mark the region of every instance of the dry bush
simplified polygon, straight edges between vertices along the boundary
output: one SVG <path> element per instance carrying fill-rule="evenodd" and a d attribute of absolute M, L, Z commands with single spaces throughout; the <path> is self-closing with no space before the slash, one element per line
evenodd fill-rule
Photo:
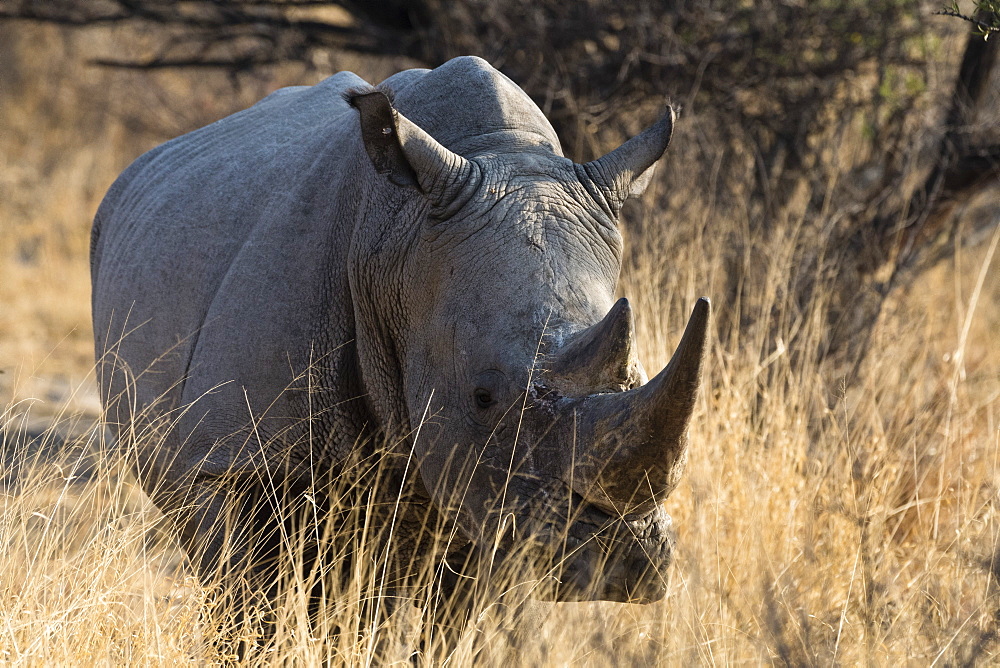
<path fill-rule="evenodd" d="M 558 665 L 737 663 L 771 661 L 793 664 L 933 662 L 949 665 L 997 660 L 997 581 L 1000 364 L 990 345 L 1000 317 L 997 282 L 985 248 L 958 252 L 901 301 L 882 330 L 860 387 L 837 397 L 837 383 L 816 360 L 769 351 L 767 322 L 741 331 L 737 350 L 714 343 L 707 387 L 694 422 L 692 458 L 684 484 L 667 502 L 679 529 L 679 547 L 667 600 L 643 607 L 604 603 L 548 605 L 549 619 L 532 633 L 520 660 Z M 42 434 L 53 443 L 7 460 L 2 526 L 5 555 L 0 603 L 6 662 L 36 664 L 151 663 L 221 659 L 213 634 L 240 621 L 212 607 L 213 595 L 190 576 L 160 514 L 145 500 L 127 474 L 127 457 L 91 430 L 80 440 L 55 448 L 56 430 Z M 417 646 L 420 621 L 434 614 L 421 599 L 405 600 L 387 619 L 377 599 L 384 553 L 377 526 L 354 546 L 362 556 L 345 575 L 335 547 L 322 569 L 329 583 L 318 624 L 309 627 L 306 597 L 316 577 L 287 564 L 290 591 L 278 606 L 274 643 L 251 663 L 293 661 L 357 665 L 375 657 L 403 662 Z M 709 241 L 681 245 L 669 270 L 674 292 L 642 290 L 658 277 L 634 267 L 624 279 L 624 291 L 637 297 L 644 355 L 653 367 L 667 358 L 681 321 L 655 316 L 685 310 L 691 285 L 710 292 L 719 252 Z M 503 613 L 490 613 L 491 598 L 451 649 L 428 637 L 434 662 L 501 664 L 508 660 L 510 632 Z M 787 281 L 787 240 L 769 246 L 773 282 Z M 747 300 L 765 305 L 775 296 L 772 284 L 747 285 Z M 806 321 L 779 327 L 784 338 L 814 335 Z M 5 414 L 6 431 L 16 435 L 24 406 L 12 405 Z M 359 522 L 366 506 L 353 500 L 338 510 Z M 335 546 L 339 537 L 321 522 L 311 528 Z M 416 577 L 430 584 L 439 574 L 421 562 Z"/>

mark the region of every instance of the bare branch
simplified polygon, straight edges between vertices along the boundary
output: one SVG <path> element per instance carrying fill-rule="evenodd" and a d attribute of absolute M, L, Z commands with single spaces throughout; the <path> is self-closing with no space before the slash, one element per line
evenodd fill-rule
<path fill-rule="evenodd" d="M 934 14 L 948 16 L 958 18 L 974 25 L 980 30 L 982 35 L 987 36 L 990 34 L 1000 32 L 1000 25 L 996 25 L 988 22 L 981 18 L 974 16 L 968 16 L 954 9 L 946 9 L 935 11 Z M 994 17 L 994 21 L 998 20 Z"/>

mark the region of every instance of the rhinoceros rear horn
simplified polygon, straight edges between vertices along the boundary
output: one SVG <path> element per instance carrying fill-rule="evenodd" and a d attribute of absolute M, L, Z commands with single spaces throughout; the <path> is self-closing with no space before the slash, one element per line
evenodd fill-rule
<path fill-rule="evenodd" d="M 598 159 L 582 165 L 584 171 L 596 189 L 604 198 L 612 211 L 617 212 L 629 195 L 638 195 L 644 191 L 652 177 L 656 163 L 667 149 L 671 138 L 675 117 L 673 109 L 668 105 L 667 110 L 660 120 L 613 151 Z"/>
<path fill-rule="evenodd" d="M 645 382 L 646 378 L 638 361 L 635 345 L 635 329 L 631 306 L 626 298 L 620 298 L 602 321 L 575 334 L 555 355 L 548 366 L 551 373 L 559 379 L 560 386 L 572 392 L 582 390 L 593 392 L 621 391 Z"/>
<path fill-rule="evenodd" d="M 396 110 L 385 92 L 377 89 L 348 92 L 347 99 L 360 113 L 362 139 L 366 150 L 376 171 L 386 176 L 396 185 L 417 187 L 437 206 L 445 206 L 457 196 L 477 172 L 475 164 L 443 146 L 427 133 Z"/>

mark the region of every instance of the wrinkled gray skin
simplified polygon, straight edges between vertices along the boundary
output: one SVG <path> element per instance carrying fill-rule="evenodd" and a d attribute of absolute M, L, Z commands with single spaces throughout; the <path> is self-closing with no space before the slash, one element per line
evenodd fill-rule
<path fill-rule="evenodd" d="M 645 602 L 662 598 L 673 537 L 660 503 L 676 484 L 686 458 L 686 429 L 699 382 L 708 313 L 707 300 L 700 301 L 672 364 L 649 383 L 634 354 L 632 310 L 614 295 L 623 252 L 616 214 L 628 194 L 641 191 L 670 140 L 673 113 L 598 162 L 578 165 L 563 157 L 556 135 L 542 113 L 518 87 L 481 59 L 467 57 L 434 69 L 402 71 L 374 89 L 352 73 L 340 73 L 314 86 L 283 89 L 241 112 L 160 146 L 139 158 L 113 185 L 95 217 L 92 248 L 93 310 L 103 401 L 123 443 L 134 448 L 141 482 L 155 503 L 175 517 L 185 545 L 205 576 L 240 565 L 267 570 L 252 543 L 280 533 L 262 500 L 272 488 L 293 496 L 322 473 L 337 478 L 386 438 L 396 445 L 386 484 L 393 499 L 412 448 L 412 490 L 398 517 L 395 542 L 420 553 L 416 526 L 432 515 L 459 529 L 453 547 L 459 553 L 529 544 L 554 586 L 537 590 L 552 600 L 598 599 Z M 142 445 L 141 433 L 152 428 L 160 435 L 155 451 Z M 235 547 L 220 564 L 226 539 Z M 222 519 L 235 506 L 236 520 Z"/>

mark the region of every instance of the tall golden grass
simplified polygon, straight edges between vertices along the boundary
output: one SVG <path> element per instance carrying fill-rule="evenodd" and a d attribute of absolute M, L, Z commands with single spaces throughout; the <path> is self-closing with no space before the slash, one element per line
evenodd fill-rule
<path fill-rule="evenodd" d="M 764 233 L 739 208 L 716 202 L 695 184 L 669 198 L 686 202 L 674 211 L 643 210 L 642 232 L 626 239 L 634 250 L 620 285 L 637 310 L 639 344 L 647 369 L 660 369 L 678 340 L 684 316 L 697 295 L 726 296 L 732 271 L 740 271 L 739 305 L 715 302 L 718 312 L 739 310 L 740 317 L 722 318 L 691 432 L 691 459 L 683 484 L 666 503 L 679 532 L 668 597 L 650 606 L 599 603 L 550 605 L 517 651 L 511 649 L 508 612 L 486 600 L 452 647 L 435 640 L 424 648 L 425 658 L 444 665 L 503 664 L 513 655 L 528 665 L 844 664 L 986 665 L 1000 658 L 1000 470 L 1000 269 L 996 233 L 974 244 L 956 243 L 951 254 L 890 300 L 856 376 L 818 355 L 832 286 L 822 274 L 807 303 L 791 304 L 803 245 L 822 243 L 826 220 L 795 220 Z M 118 450 L 97 425 L 90 342 L 87 249 L 88 220 L 115 173 L 156 137 L 130 139 L 123 123 L 107 121 L 84 140 L 55 93 L 30 86 L 25 94 L 0 100 L 15 132 L 0 154 L 4 190 L 0 226 L 0 423 L 5 433 L 0 527 L 0 662 L 21 665 L 171 665 L 225 660 L 217 630 L 239 622 L 215 606 L 217 596 L 191 574 L 164 518 L 139 491 L 129 472 L 129 454 Z M 288 565 L 289 593 L 279 602 L 273 642 L 246 664 L 406 662 L 419 643 L 421 623 L 436 613 L 417 598 L 386 617 L 371 593 L 378 590 L 378 541 L 362 541 L 355 569 L 327 596 L 317 625 L 307 624 L 309 576 Z M 111 75 L 75 72 L 91 92 Z M 735 265 L 729 245 L 736 238 L 750 251 Z M 59 47 L 58 33 L 39 31 L 52 49 Z M 995 199 L 978 203 L 995 217 Z M 419 576 L 432 583 L 435 572 L 426 567 Z M 684 129 L 674 144 L 683 152 Z"/>

